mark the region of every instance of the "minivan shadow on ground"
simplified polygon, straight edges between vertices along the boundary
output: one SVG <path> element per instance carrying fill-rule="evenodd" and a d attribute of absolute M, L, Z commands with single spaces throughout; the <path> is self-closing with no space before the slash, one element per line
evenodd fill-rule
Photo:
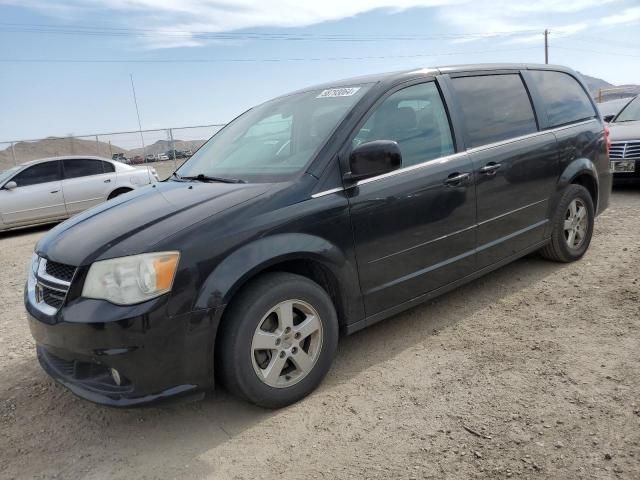
<path fill-rule="evenodd" d="M 79 399 L 47 378 L 36 364 L 35 357 L 10 364 L 2 374 L 6 399 L 2 410 L 14 415 L 13 438 L 0 442 L 7 457 L 2 468 L 11 476 L 42 475 L 46 477 L 57 475 L 61 478 L 118 476 L 126 469 L 154 479 L 156 468 L 163 476 L 202 476 L 213 473 L 211 464 L 200 459 L 201 455 L 221 446 L 234 437 L 265 422 L 286 426 L 288 417 L 303 425 L 311 420 L 304 413 L 309 409 L 324 411 L 327 399 L 334 397 L 342 385 L 350 382 L 363 371 L 384 363 L 459 323 L 474 322 L 474 314 L 529 285 L 539 282 L 564 266 L 530 256 L 424 305 L 415 308 L 341 340 L 336 363 L 319 389 L 310 397 L 290 407 L 277 411 L 263 410 L 231 397 L 220 388 L 201 401 L 190 403 L 176 403 L 147 408 L 120 410 L 94 405 Z M 20 429 L 20 424 L 37 422 L 41 430 Z M 83 452 L 77 457 L 69 457 L 63 452 L 79 450 Z M 286 428 L 272 433 L 275 438 L 286 434 Z"/>

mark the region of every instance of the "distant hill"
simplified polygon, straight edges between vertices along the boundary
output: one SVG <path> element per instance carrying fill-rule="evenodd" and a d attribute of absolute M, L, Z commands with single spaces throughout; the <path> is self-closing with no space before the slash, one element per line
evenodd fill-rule
<path fill-rule="evenodd" d="M 622 98 L 628 98 L 640 94 L 640 85 L 635 84 L 621 85 L 617 86 L 599 78 L 590 76 L 580 73 L 588 87 L 593 98 L 597 99 L 601 98 L 603 102 L 606 101 Z M 601 88 L 603 92 L 599 92 Z"/>
<path fill-rule="evenodd" d="M 71 137 L 59 138 L 55 136 L 41 140 L 32 142 L 18 142 L 14 144 L 15 156 L 18 164 L 41 158 L 69 155 L 96 155 L 111 158 L 113 153 L 122 153 L 128 158 L 143 154 L 143 148 L 136 148 L 129 150 L 120 147 L 114 144 L 98 141 L 88 140 Z M 194 151 L 202 145 L 207 139 L 186 141 L 174 140 L 174 148 L 178 150 L 190 150 Z M 145 147 L 146 154 L 156 154 L 166 152 L 171 148 L 167 140 L 160 140 Z M 0 172 L 14 165 L 13 156 L 10 145 L 7 149 L 0 150 Z"/>
<path fill-rule="evenodd" d="M 18 164 L 35 159 L 65 155 L 97 155 L 111 158 L 111 152 L 127 151 L 115 146 L 112 146 L 107 143 L 81 139 L 72 137 L 62 138 L 58 138 L 50 137 L 45 139 L 33 142 L 18 142 L 14 144 L 15 156 Z M 14 165 L 12 152 L 10 147 L 0 151 L 0 171 Z"/>

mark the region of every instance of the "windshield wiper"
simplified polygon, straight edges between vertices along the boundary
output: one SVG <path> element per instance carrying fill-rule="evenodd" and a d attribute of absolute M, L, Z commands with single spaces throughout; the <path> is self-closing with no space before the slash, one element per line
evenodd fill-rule
<path fill-rule="evenodd" d="M 246 181 L 241 179 L 229 178 L 218 177 L 205 175 L 203 174 L 199 174 L 195 176 L 180 176 L 176 173 L 173 174 L 180 180 L 186 180 L 206 182 L 216 182 L 237 184 L 242 183 L 246 183 Z"/>

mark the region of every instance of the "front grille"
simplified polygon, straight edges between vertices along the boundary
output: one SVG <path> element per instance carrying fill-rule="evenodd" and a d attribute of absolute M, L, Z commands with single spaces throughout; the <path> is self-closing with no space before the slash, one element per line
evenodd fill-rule
<path fill-rule="evenodd" d="M 66 292 L 63 292 L 55 290 L 42 286 L 42 300 L 48 305 L 57 309 L 59 309 L 63 304 L 64 300 L 66 296 Z"/>
<path fill-rule="evenodd" d="M 56 262 L 41 258 L 36 278 L 37 283 L 36 288 L 36 300 L 58 311 L 63 306 L 69 287 L 70 283 L 73 278 L 76 268 L 72 266 Z"/>
<path fill-rule="evenodd" d="M 632 140 L 630 141 L 612 142 L 611 147 L 609 153 L 611 160 L 640 160 L 640 140 Z"/>
<path fill-rule="evenodd" d="M 46 273 L 56 278 L 67 282 L 71 281 L 75 272 L 76 267 L 55 262 L 47 261 L 46 264 Z"/>

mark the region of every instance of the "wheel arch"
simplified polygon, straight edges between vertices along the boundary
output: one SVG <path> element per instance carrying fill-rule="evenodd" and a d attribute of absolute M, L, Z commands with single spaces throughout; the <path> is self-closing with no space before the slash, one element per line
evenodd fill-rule
<path fill-rule="evenodd" d="M 119 186 L 110 191 L 110 192 L 107 197 L 108 200 L 115 198 L 118 195 L 122 194 L 127 193 L 134 190 L 132 187 L 124 186 Z"/>
<path fill-rule="evenodd" d="M 241 289 L 258 276 L 264 273 L 282 271 L 304 276 L 319 284 L 328 294 L 334 303 L 341 328 L 364 317 L 356 268 L 347 258 L 343 251 L 323 238 L 307 234 L 293 233 L 280 234 L 259 239 L 240 248 L 226 257 L 211 273 L 205 281 L 196 298 L 195 309 L 219 309 L 217 314 L 224 322 L 224 312 L 227 306 Z"/>
<path fill-rule="evenodd" d="M 599 196 L 599 189 L 598 172 L 593 162 L 587 158 L 580 158 L 571 162 L 565 169 L 561 175 L 558 184 L 558 191 L 560 195 L 565 188 L 571 184 L 577 184 L 586 188 L 589 192 L 593 201 L 594 211 L 598 212 Z M 559 197 L 558 195 L 554 203 L 554 209 L 557 204 Z"/>

